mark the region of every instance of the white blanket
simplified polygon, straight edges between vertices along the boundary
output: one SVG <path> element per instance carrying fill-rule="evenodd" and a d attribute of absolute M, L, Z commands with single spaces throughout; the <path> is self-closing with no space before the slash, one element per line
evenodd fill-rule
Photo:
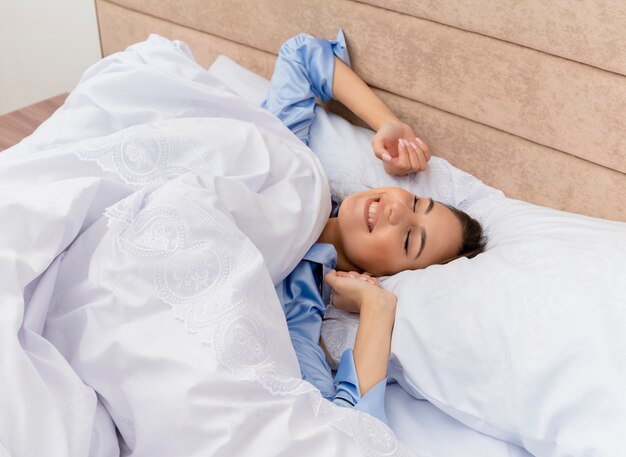
<path fill-rule="evenodd" d="M 272 286 L 293 268 L 320 233 L 330 206 L 329 191 L 318 160 L 273 117 L 228 92 L 193 61 L 184 45 L 155 37 L 107 59 L 91 68 L 63 107 L 30 138 L 0 156 L 0 310 L 0 450 L 14 456 L 331 455 L 408 455 L 389 429 L 371 416 L 332 405 L 300 377 L 283 314 Z"/>

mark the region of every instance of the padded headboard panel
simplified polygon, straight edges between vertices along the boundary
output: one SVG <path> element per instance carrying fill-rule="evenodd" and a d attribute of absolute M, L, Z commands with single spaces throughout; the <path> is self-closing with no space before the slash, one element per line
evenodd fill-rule
<path fill-rule="evenodd" d="M 103 54 L 111 54 L 154 33 L 188 42 L 200 64 L 208 66 L 221 53 L 269 79 L 280 44 L 292 35 L 303 32 L 334 39 L 339 26 L 345 31 L 355 71 L 432 147 L 434 153 L 504 191 L 509 196 L 560 209 L 626 222 L 626 22 L 626 3 L 622 0 L 541 1 L 491 0 L 429 0 L 418 2 L 407 0 L 327 0 L 321 1 L 287 0 L 96 0 Z"/>

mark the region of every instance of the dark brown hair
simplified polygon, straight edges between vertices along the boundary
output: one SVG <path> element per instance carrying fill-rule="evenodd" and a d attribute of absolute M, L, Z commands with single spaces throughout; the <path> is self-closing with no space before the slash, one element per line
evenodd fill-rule
<path fill-rule="evenodd" d="M 487 241 L 486 235 L 484 236 L 482 227 L 480 223 L 466 213 L 450 205 L 444 204 L 457 218 L 461 224 L 462 234 L 462 242 L 457 255 L 455 258 L 463 257 L 472 258 L 481 253 L 485 250 Z"/>

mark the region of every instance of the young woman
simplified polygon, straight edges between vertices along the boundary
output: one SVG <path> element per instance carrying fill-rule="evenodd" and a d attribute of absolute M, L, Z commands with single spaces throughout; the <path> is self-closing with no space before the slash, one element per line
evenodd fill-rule
<path fill-rule="evenodd" d="M 397 297 L 380 287 L 376 276 L 389 275 L 408 269 L 418 269 L 464 256 L 472 257 L 483 250 L 485 243 L 480 225 L 465 213 L 431 199 L 416 196 L 401 188 L 379 188 L 349 196 L 334 210 L 317 242 L 294 270 L 276 289 L 284 309 L 293 345 L 297 355 L 303 377 L 317 387 L 324 397 L 338 405 L 358 408 L 386 422 L 384 403 L 387 368 Z M 425 170 L 430 156 L 429 147 L 416 136 L 411 128 L 399 120 L 389 109 L 351 69 L 344 37 L 341 31 L 336 41 L 318 39 L 304 34 L 293 37 L 281 47 L 268 94 L 262 106 L 276 115 L 307 145 L 310 127 L 315 117 L 316 97 L 327 103 L 332 97 L 343 103 L 377 132 L 372 141 L 374 152 L 390 175 L 401 175 Z M 319 342 L 323 315 L 332 295 L 333 306 L 361 315 L 354 348 L 344 351 L 334 379 Z"/>

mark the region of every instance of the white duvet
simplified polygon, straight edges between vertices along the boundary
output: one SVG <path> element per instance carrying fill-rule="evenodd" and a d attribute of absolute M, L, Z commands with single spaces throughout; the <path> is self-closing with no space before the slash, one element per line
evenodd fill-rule
<path fill-rule="evenodd" d="M 400 455 L 409 454 L 386 426 L 370 416 L 326 402 L 312 386 L 301 379 L 282 310 L 272 287 L 292 269 L 321 232 L 330 204 L 327 181 L 316 158 L 276 118 L 233 95 L 195 63 L 183 44 L 154 37 L 119 54 L 107 58 L 90 68 L 64 106 L 31 137 L 0 156 L 0 452 L 12 456 L 88 456 Z"/>

